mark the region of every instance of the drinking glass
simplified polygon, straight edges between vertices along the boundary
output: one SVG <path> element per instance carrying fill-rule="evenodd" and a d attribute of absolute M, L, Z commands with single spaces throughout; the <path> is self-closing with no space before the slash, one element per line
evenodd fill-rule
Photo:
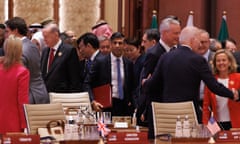
<path fill-rule="evenodd" d="M 111 124 L 111 112 L 103 112 L 103 117 L 104 119 L 103 120 L 105 124 Z"/>

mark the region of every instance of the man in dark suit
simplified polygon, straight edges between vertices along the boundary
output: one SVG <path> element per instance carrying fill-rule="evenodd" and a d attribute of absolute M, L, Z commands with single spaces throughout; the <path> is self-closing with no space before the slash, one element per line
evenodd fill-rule
<path fill-rule="evenodd" d="M 160 41 L 156 43 L 153 47 L 149 48 L 146 54 L 146 58 L 144 64 L 141 74 L 140 80 L 147 78 L 150 74 L 152 74 L 159 59 L 163 53 L 168 52 L 169 52 L 172 47 L 178 44 L 179 36 L 181 29 L 180 22 L 174 19 L 170 18 L 167 18 L 163 19 L 160 25 L 160 32 L 161 36 Z M 153 124 L 152 116 L 151 105 L 151 101 L 154 101 L 155 97 L 148 97 L 144 92 L 142 88 L 140 88 L 140 95 L 138 101 L 138 110 L 137 115 L 140 115 L 142 121 L 146 121 L 146 116 L 149 126 L 149 134 L 148 138 L 153 138 L 154 136 L 150 134 L 153 134 L 153 127 L 152 122 Z M 158 88 L 155 92 L 154 96 L 155 95 L 158 95 Z"/>
<path fill-rule="evenodd" d="M 90 99 L 92 103 L 94 110 L 99 111 L 100 111 L 100 107 L 102 107 L 102 105 L 95 102 L 93 96 L 92 91 L 91 89 L 97 86 L 93 85 L 90 85 L 94 83 L 90 81 L 90 75 L 92 75 L 92 67 L 94 67 L 94 65 L 98 64 L 97 61 L 105 57 L 99 50 L 99 42 L 97 36 L 92 33 L 87 32 L 80 36 L 77 40 L 78 47 L 79 53 L 84 59 L 80 62 L 83 63 L 84 60 L 85 65 L 84 63 L 83 81 L 83 89 L 84 91 L 88 91 L 90 96 Z M 98 83 L 97 85 L 99 85 Z"/>
<path fill-rule="evenodd" d="M 41 74 L 40 65 L 40 55 L 37 46 L 34 44 L 26 37 L 28 30 L 25 20 L 19 17 L 14 17 L 14 18 L 7 20 L 5 24 L 6 24 L 6 31 L 7 35 L 13 34 L 17 37 L 21 38 L 22 42 L 22 52 L 23 50 L 22 56 L 22 60 L 24 65 L 29 69 L 30 73 L 30 80 L 29 95 L 30 93 L 29 99 L 29 103 L 34 104 L 49 103 L 49 97 Z"/>
<path fill-rule="evenodd" d="M 198 98 L 199 93 L 200 81 L 203 80 L 207 87 L 213 92 L 219 95 L 231 98 L 231 99 L 235 98 L 233 92 L 226 88 L 221 84 L 216 81 L 211 72 L 208 65 L 207 61 L 200 55 L 195 53 L 196 49 L 201 45 L 200 40 L 200 32 L 198 28 L 194 27 L 185 27 L 181 32 L 179 41 L 181 45 L 175 50 L 162 56 L 159 61 L 155 70 L 152 76 L 149 80 L 145 81 L 144 86 L 146 92 L 150 97 L 155 96 L 155 92 L 151 91 L 157 88 L 161 90 L 156 101 L 161 102 L 174 102 L 193 101 L 194 103 L 197 114 L 199 113 Z M 235 95 L 237 100 L 237 94 Z"/>
<path fill-rule="evenodd" d="M 132 114 L 133 110 L 133 100 L 132 96 L 133 86 L 133 64 L 127 58 L 123 57 L 124 47 L 124 35 L 119 32 L 115 32 L 111 37 L 111 48 L 112 52 L 103 59 L 97 61 L 97 64 L 94 64 L 92 71 L 91 78 L 91 86 L 92 88 L 106 84 L 110 84 L 112 89 L 112 106 L 111 108 L 103 109 L 105 111 L 111 111 L 113 116 L 124 116 Z M 122 84 L 121 85 L 119 79 L 118 74 L 118 70 L 117 61 L 119 61 L 119 68 L 121 75 L 121 80 Z"/>
<path fill-rule="evenodd" d="M 209 33 L 206 31 L 202 29 L 200 31 L 200 38 L 201 46 L 198 47 L 195 52 L 200 55 L 204 57 L 207 61 L 210 69 L 211 69 L 212 58 L 214 54 L 214 52 L 210 50 L 210 40 Z M 199 121 L 201 124 L 202 111 L 203 103 L 204 89 L 205 85 L 203 81 L 201 81 L 199 92 L 199 100 L 200 112 L 201 112 L 199 116 L 200 117 Z"/>
<path fill-rule="evenodd" d="M 144 47 L 144 52 L 147 52 L 149 48 L 153 47 L 155 45 L 159 42 L 160 36 L 160 32 L 156 29 L 149 29 L 145 30 L 145 31 L 142 37 L 142 39 L 141 46 Z"/>
<path fill-rule="evenodd" d="M 50 24 L 45 28 L 44 28 L 42 32 L 43 32 L 44 39 L 48 47 L 46 48 L 42 51 L 41 64 L 42 75 L 46 85 L 48 92 L 78 92 L 82 90 L 79 86 L 81 81 L 80 75 L 80 71 L 79 62 L 76 50 L 74 47 L 68 44 L 64 44 L 60 38 L 59 35 L 60 34 L 58 26 L 55 24 Z"/>

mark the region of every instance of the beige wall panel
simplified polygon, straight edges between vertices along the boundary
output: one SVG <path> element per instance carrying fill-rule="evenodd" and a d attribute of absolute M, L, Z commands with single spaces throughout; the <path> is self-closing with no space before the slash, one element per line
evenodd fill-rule
<path fill-rule="evenodd" d="M 0 23 L 3 23 L 5 19 L 4 14 L 4 9 L 5 1 L 3 0 L 1 1 L 0 2 Z"/>
<path fill-rule="evenodd" d="M 13 16 L 18 16 L 23 18 L 26 20 L 27 24 L 30 24 L 38 22 L 38 23 L 44 19 L 48 17 L 54 18 L 53 17 L 53 0 L 14 0 Z"/>
<path fill-rule="evenodd" d="M 106 21 L 109 23 L 113 30 L 113 32 L 116 32 L 118 28 L 118 1 L 116 0 L 105 0 L 104 6 L 105 6 L 104 14 L 105 20 Z"/>
<path fill-rule="evenodd" d="M 60 11 L 59 9 L 60 16 L 59 20 L 60 24 L 60 28 L 62 31 L 69 30 L 73 30 L 77 35 L 78 38 L 83 33 L 91 31 L 91 27 L 96 24 L 100 17 L 100 0 L 60 0 Z"/>

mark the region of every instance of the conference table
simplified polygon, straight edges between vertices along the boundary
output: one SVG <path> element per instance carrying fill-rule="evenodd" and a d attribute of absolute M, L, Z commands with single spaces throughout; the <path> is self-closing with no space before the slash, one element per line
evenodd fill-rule
<path fill-rule="evenodd" d="M 208 144 L 208 142 L 209 138 L 173 138 L 173 139 L 169 141 L 165 141 L 157 139 L 153 140 L 149 140 L 149 142 L 145 143 L 146 142 L 140 143 L 142 142 L 138 142 L 138 144 Z M 78 140 L 76 141 L 61 141 L 60 144 L 102 144 L 106 143 L 107 144 L 107 142 L 100 142 L 100 139 L 99 141 L 93 140 Z M 215 142 L 215 144 L 235 144 L 240 143 L 240 141 L 238 142 Z"/>
<path fill-rule="evenodd" d="M 181 138 L 169 137 L 169 139 L 162 138 L 150 139 L 149 139 L 145 141 L 146 137 L 146 133 L 148 132 L 148 128 L 144 127 L 140 127 L 138 130 L 138 132 L 143 132 L 144 134 L 144 139 L 142 140 L 140 139 L 137 143 L 136 141 L 134 142 L 128 143 L 130 142 L 122 143 L 121 141 L 121 144 L 208 144 L 209 138 Z M 87 140 L 69 141 L 63 141 L 59 144 L 106 144 L 104 143 L 109 144 L 107 143 L 114 144 L 118 144 L 118 142 L 113 143 L 108 141 L 108 138 L 106 138 L 104 142 L 102 139 L 98 140 Z M 132 133 L 136 132 L 136 128 L 135 127 L 125 128 L 118 128 L 110 127 L 112 133 Z M 230 142 L 226 141 L 222 141 L 216 140 L 215 143 L 218 144 L 235 144 L 239 143 L 240 144 L 240 137 L 239 137 L 239 141 L 235 141 L 237 140 Z M 240 136 L 240 132 L 238 131 L 237 130 L 238 135 Z M 230 133 L 228 130 L 228 135 L 230 135 Z M 140 135 L 139 136 L 140 138 Z"/>
<path fill-rule="evenodd" d="M 142 127 L 138 129 L 132 127 L 128 128 L 113 128 L 112 126 L 111 131 L 111 132 L 104 140 L 101 138 L 93 140 L 88 139 L 76 140 L 69 140 L 61 141 L 58 143 L 63 144 L 208 144 L 209 138 L 182 138 L 168 137 L 168 139 L 161 137 L 159 137 L 155 139 L 147 139 L 147 135 L 148 129 L 144 127 Z M 126 141 L 122 142 L 114 141 L 109 141 L 109 136 L 111 136 L 111 134 L 115 134 L 116 135 L 121 133 L 128 134 L 132 134 L 136 133 L 140 134 L 138 136 L 139 139 L 135 141 Z M 229 138 L 233 138 L 233 136 L 238 138 L 237 140 L 233 141 L 216 140 L 215 144 L 240 144 L 240 131 L 238 130 L 236 131 L 223 131 L 222 134 L 224 135 L 228 135 Z M 39 140 L 39 136 L 35 135 L 32 135 L 31 138 L 34 139 L 34 137 L 38 138 Z M 28 136 L 22 134 L 18 134 L 18 135 L 26 137 Z M 13 136 L 16 134 L 10 134 L 7 136 Z M 118 136 L 117 139 L 119 138 L 120 139 Z"/>
<path fill-rule="evenodd" d="M 143 142 L 144 143 L 139 142 L 138 144 L 208 144 L 208 140 L 210 139 L 207 138 L 175 138 L 169 141 L 165 141 L 157 139 L 153 140 L 149 140 L 147 143 Z M 61 141 L 60 144 L 100 144 L 102 143 L 98 140 L 78 140 L 74 141 Z M 215 142 L 215 144 L 235 144 L 240 143 L 240 141 L 238 142 Z M 107 144 L 107 142 L 103 142 L 102 144 L 106 143 Z M 128 143 L 123 143 L 126 144 Z"/>

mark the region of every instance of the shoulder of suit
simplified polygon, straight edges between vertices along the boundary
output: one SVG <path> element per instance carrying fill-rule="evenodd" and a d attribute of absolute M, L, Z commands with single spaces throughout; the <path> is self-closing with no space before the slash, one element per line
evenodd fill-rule
<path fill-rule="evenodd" d="M 159 45 L 161 44 L 157 44 L 155 45 L 148 50 L 146 54 L 149 55 L 147 54 L 154 55 L 159 55 L 165 52 L 166 52 L 166 51 L 163 46 Z"/>

